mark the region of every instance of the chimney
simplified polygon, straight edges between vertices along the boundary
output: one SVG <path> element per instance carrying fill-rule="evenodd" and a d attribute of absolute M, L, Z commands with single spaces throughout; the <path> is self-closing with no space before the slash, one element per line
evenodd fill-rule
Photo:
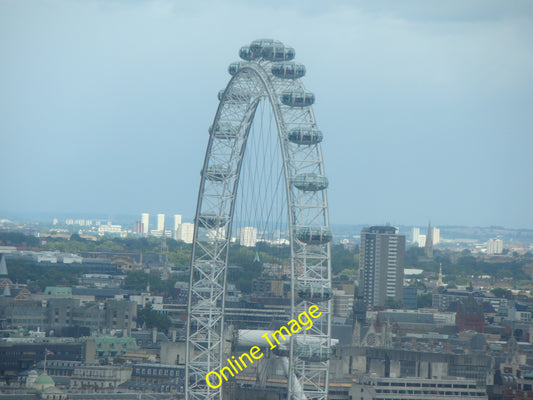
<path fill-rule="evenodd" d="M 156 344 L 157 342 L 157 337 L 158 333 L 157 331 L 157 327 L 153 327 L 152 330 L 152 340 L 153 344 Z"/>

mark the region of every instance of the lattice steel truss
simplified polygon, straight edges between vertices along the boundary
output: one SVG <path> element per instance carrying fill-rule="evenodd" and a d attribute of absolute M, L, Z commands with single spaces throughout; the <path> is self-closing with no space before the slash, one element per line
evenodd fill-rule
<path fill-rule="evenodd" d="M 288 207 L 289 232 L 291 252 L 292 319 L 313 304 L 318 304 L 321 314 L 311 328 L 291 337 L 288 362 L 289 399 L 327 399 L 331 319 L 331 301 L 330 234 L 326 189 L 327 185 L 320 145 L 322 134 L 318 131 L 312 108 L 314 96 L 306 91 L 299 78 L 305 73 L 305 66 L 289 62 L 294 56 L 294 50 L 274 40 L 259 40 L 241 49 L 240 56 L 248 61 L 231 64 L 229 70 L 233 76 L 224 91 L 219 94 L 220 103 L 210 130 L 210 135 L 202 171 L 195 222 L 188 304 L 186 395 L 188 399 L 222 399 L 221 388 L 213 389 L 206 384 L 205 377 L 210 371 L 222 369 L 225 360 L 224 327 L 224 313 L 227 266 L 234 211 L 241 168 L 251 125 L 260 101 L 269 101 L 276 123 L 282 157 Z"/>

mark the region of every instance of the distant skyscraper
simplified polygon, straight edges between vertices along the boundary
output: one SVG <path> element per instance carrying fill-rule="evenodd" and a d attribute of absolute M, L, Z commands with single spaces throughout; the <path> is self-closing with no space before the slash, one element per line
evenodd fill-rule
<path fill-rule="evenodd" d="M 177 214 L 175 214 L 174 217 L 174 231 L 177 231 L 179 226 L 182 222 L 182 216 Z"/>
<path fill-rule="evenodd" d="M 412 243 L 414 244 L 418 244 L 420 232 L 420 228 L 416 227 L 413 227 L 412 230 Z"/>
<path fill-rule="evenodd" d="M 161 232 L 163 232 L 165 228 L 165 214 L 157 214 L 157 230 Z"/>
<path fill-rule="evenodd" d="M 500 239 L 489 239 L 486 246 L 487 254 L 490 255 L 498 254 L 502 254 L 503 250 L 503 241 Z"/>
<path fill-rule="evenodd" d="M 440 240 L 440 229 L 435 227 L 433 229 L 433 243 L 434 245 L 439 244 Z"/>
<path fill-rule="evenodd" d="M 252 247 L 256 245 L 257 241 L 257 228 L 251 227 L 243 227 L 240 231 L 240 242 L 241 246 L 250 247 Z"/>
<path fill-rule="evenodd" d="M 366 304 L 372 306 L 384 306 L 387 297 L 390 297 L 397 301 L 403 301 L 404 258 L 405 254 L 405 236 L 397 234 L 397 229 L 390 226 L 374 226 L 372 227 L 363 229 L 361 233 L 360 274 L 360 286 L 363 292 L 363 297 Z"/>
<path fill-rule="evenodd" d="M 190 244 L 193 242 L 194 232 L 194 224 L 190 223 L 182 223 L 178 228 L 176 239 L 184 242 Z"/>
<path fill-rule="evenodd" d="M 138 234 L 142 234 L 143 232 L 143 225 L 141 221 L 136 221 L 134 225 L 134 233 Z"/>
<path fill-rule="evenodd" d="M 431 222 L 428 223 L 428 228 L 426 238 L 425 247 L 425 256 L 428 258 L 433 258 L 433 240 L 432 235 Z"/>
<path fill-rule="evenodd" d="M 141 214 L 142 232 L 144 234 L 148 234 L 149 232 L 149 213 L 143 213 Z"/>
<path fill-rule="evenodd" d="M 426 239 L 426 235 L 424 234 L 419 234 L 418 239 L 418 247 L 425 247 Z"/>

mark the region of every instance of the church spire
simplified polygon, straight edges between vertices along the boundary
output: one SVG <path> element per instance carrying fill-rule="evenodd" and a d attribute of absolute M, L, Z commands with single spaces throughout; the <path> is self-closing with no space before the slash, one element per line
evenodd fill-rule
<path fill-rule="evenodd" d="M 433 258 L 433 239 L 432 234 L 431 221 L 429 221 L 428 225 L 428 229 L 426 237 L 425 250 L 425 256 L 428 258 Z"/>
<path fill-rule="evenodd" d="M 7 277 L 8 275 L 7 265 L 5 260 L 5 256 L 3 255 L 1 255 L 0 262 L 0 277 Z"/>
<path fill-rule="evenodd" d="M 437 283 L 437 287 L 445 286 L 444 285 L 443 281 L 442 268 L 442 263 L 439 263 L 439 274 Z"/>

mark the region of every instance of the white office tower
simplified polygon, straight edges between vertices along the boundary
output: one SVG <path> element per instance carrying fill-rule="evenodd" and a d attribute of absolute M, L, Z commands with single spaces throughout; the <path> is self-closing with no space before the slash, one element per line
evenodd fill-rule
<path fill-rule="evenodd" d="M 241 246 L 249 247 L 253 247 L 256 245 L 257 241 L 257 228 L 251 227 L 243 227 L 240 231 L 240 242 Z"/>
<path fill-rule="evenodd" d="M 418 239 L 418 247 L 425 247 L 426 241 L 426 235 L 424 234 L 419 234 Z"/>
<path fill-rule="evenodd" d="M 435 245 L 439 243 L 440 241 L 440 229 L 435 227 L 433 229 L 433 244 Z"/>
<path fill-rule="evenodd" d="M 420 228 L 414 227 L 412 229 L 412 243 L 414 244 L 418 244 L 420 232 Z"/>
<path fill-rule="evenodd" d="M 142 232 L 144 234 L 148 234 L 149 230 L 149 213 L 143 213 L 141 214 Z"/>
<path fill-rule="evenodd" d="M 180 224 L 177 231 L 176 240 L 180 240 L 186 243 L 190 244 L 193 242 L 194 230 L 194 224 L 190 223 L 183 223 L 181 224 Z"/>
<path fill-rule="evenodd" d="M 162 232 L 164 231 L 165 227 L 165 214 L 157 214 L 157 231 Z"/>
<path fill-rule="evenodd" d="M 174 231 L 177 231 L 182 222 L 182 216 L 177 214 L 175 214 L 174 217 Z"/>
<path fill-rule="evenodd" d="M 487 254 L 490 255 L 498 254 L 502 254 L 503 250 L 503 241 L 500 239 L 489 239 L 486 246 L 487 248 Z"/>

